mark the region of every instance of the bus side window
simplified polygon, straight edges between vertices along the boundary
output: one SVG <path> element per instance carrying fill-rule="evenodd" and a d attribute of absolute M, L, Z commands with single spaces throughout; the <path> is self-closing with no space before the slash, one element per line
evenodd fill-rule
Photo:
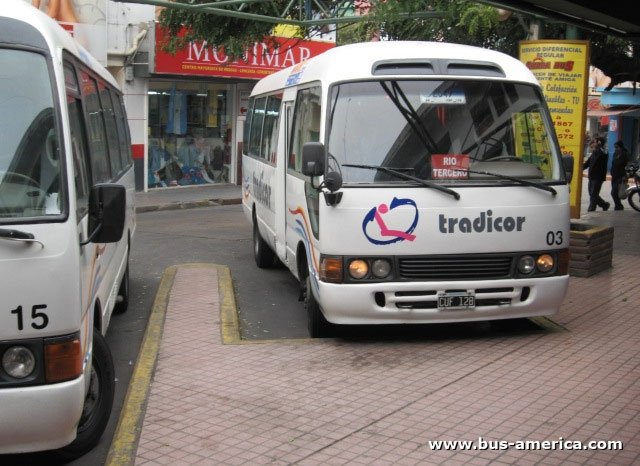
<path fill-rule="evenodd" d="M 120 146 L 120 152 L 121 162 L 123 169 L 126 169 L 132 165 L 132 161 L 130 140 L 130 136 L 128 128 L 128 122 L 124 115 L 123 105 L 118 95 L 111 89 L 111 93 L 113 104 L 113 108 L 115 113 L 119 144 Z"/>
<path fill-rule="evenodd" d="M 79 219 L 83 217 L 88 210 L 89 188 L 89 174 L 87 168 L 87 157 L 85 133 L 79 89 L 76 79 L 75 73 L 71 65 L 65 65 L 65 78 L 67 93 L 67 104 L 70 124 L 71 144 L 71 150 L 73 159 L 74 177 L 76 197 L 76 209 Z"/>
<path fill-rule="evenodd" d="M 262 142 L 261 157 L 271 163 L 276 163 L 276 155 L 279 115 L 280 108 L 282 100 L 282 95 L 268 96 L 266 112 L 264 123 L 264 128 L 262 134 Z"/>
<path fill-rule="evenodd" d="M 100 103 L 98 96 L 98 90 L 96 81 L 85 72 L 81 72 L 83 98 L 85 106 L 85 115 L 88 126 L 88 133 L 89 141 L 92 179 L 93 183 L 105 182 L 111 180 L 111 169 L 109 161 L 109 155 L 107 151 L 107 141 Z"/>
<path fill-rule="evenodd" d="M 99 83 L 100 91 L 100 101 L 106 129 L 107 143 L 112 177 L 115 178 L 122 172 L 123 168 L 120 153 L 119 134 L 117 129 L 116 120 L 110 93 L 107 87 L 101 82 Z"/>
<path fill-rule="evenodd" d="M 265 114 L 266 97 L 263 97 L 256 99 L 253 108 L 253 112 L 249 137 L 249 144 L 247 150 L 248 154 L 256 157 L 260 157 L 260 152 L 263 126 Z"/>
<path fill-rule="evenodd" d="M 289 168 L 299 172 L 301 171 L 302 146 L 307 142 L 318 142 L 320 133 L 321 99 L 321 87 L 314 87 L 298 91 L 293 118 L 293 122 L 291 152 L 289 155 Z"/>
<path fill-rule="evenodd" d="M 252 123 L 252 119 L 255 99 L 252 96 L 249 100 L 247 113 L 246 114 L 246 118 L 243 129 L 243 145 L 242 143 L 243 154 L 249 154 L 249 148 L 250 134 Z"/>

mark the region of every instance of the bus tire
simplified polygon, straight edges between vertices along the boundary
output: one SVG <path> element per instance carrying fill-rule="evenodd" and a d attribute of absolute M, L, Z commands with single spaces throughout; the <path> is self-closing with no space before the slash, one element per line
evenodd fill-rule
<path fill-rule="evenodd" d="M 304 292 L 304 305 L 308 318 L 308 329 L 309 333 L 312 338 L 320 338 L 329 336 L 332 328 L 332 324 L 326 320 L 313 294 L 311 287 L 311 282 L 310 275 L 306 277 Z"/>
<path fill-rule="evenodd" d="M 94 329 L 93 336 L 92 367 L 90 375 L 91 378 L 80 421 L 78 426 L 76 439 L 70 444 L 58 451 L 56 456 L 68 461 L 78 458 L 93 449 L 98 443 L 108 423 L 112 409 L 115 389 L 115 374 L 112 356 L 106 341 L 98 329 Z"/>
<path fill-rule="evenodd" d="M 114 313 L 119 314 L 125 313 L 127 311 L 129 302 L 129 289 L 130 285 L 129 272 L 129 265 L 127 261 L 127 265 L 119 288 L 117 300 L 114 307 Z"/>
<path fill-rule="evenodd" d="M 253 244 L 254 256 L 256 264 L 259 268 L 267 268 L 273 266 L 275 262 L 275 255 L 270 247 L 261 236 L 257 224 L 254 219 L 253 232 Z"/>

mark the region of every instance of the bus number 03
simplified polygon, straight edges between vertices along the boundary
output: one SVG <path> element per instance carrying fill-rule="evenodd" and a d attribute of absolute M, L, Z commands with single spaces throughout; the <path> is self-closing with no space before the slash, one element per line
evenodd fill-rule
<path fill-rule="evenodd" d="M 49 317 L 44 312 L 40 311 L 47 308 L 47 305 L 41 304 L 39 305 L 34 305 L 31 310 L 31 327 L 37 330 L 43 329 L 48 326 L 49 321 Z M 16 309 L 9 311 L 17 316 L 17 322 L 18 330 L 20 331 L 24 329 L 24 320 L 22 306 L 18 306 Z"/>
<path fill-rule="evenodd" d="M 554 232 L 553 231 L 549 231 L 546 235 L 546 241 L 547 245 L 561 245 L 563 242 L 563 233 L 562 231 L 558 231 Z"/>

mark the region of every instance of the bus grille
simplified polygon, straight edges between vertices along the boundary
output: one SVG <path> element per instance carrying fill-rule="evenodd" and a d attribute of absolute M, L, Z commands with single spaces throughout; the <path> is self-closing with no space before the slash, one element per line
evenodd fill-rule
<path fill-rule="evenodd" d="M 514 255 L 466 255 L 462 256 L 418 256 L 401 258 L 397 261 L 400 278 L 407 280 L 443 281 L 448 280 L 475 280 L 502 279 L 512 277 Z"/>

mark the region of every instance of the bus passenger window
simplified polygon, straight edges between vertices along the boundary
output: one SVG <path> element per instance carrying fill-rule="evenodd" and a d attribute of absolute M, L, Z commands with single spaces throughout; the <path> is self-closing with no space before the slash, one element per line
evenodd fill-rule
<path fill-rule="evenodd" d="M 319 141 L 320 135 L 321 105 L 321 88 L 319 87 L 304 89 L 299 91 L 293 117 L 293 125 L 291 151 L 290 155 L 288 168 L 292 169 L 296 171 L 300 171 L 302 162 L 302 148 L 305 143 Z"/>

